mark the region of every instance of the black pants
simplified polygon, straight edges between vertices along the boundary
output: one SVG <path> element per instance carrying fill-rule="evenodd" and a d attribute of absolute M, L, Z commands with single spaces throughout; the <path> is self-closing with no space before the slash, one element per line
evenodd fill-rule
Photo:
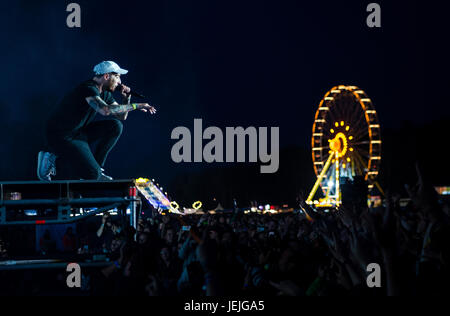
<path fill-rule="evenodd" d="M 102 172 L 101 170 L 111 149 L 114 147 L 122 132 L 123 126 L 120 120 L 110 120 L 96 121 L 89 124 L 75 135 L 59 134 L 51 131 L 47 131 L 47 144 L 50 151 L 58 156 L 57 163 L 57 173 L 58 179 L 73 179 L 96 180 L 100 178 Z M 92 146 L 96 150 L 91 150 Z"/>

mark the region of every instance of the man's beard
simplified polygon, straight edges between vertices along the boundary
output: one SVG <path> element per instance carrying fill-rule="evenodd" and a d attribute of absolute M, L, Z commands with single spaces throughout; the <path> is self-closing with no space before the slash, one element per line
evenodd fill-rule
<path fill-rule="evenodd" d="M 115 84 L 111 82 L 107 85 L 107 86 L 106 90 L 112 92 L 116 91 L 115 90 L 115 87 L 113 90 L 113 88 Z"/>

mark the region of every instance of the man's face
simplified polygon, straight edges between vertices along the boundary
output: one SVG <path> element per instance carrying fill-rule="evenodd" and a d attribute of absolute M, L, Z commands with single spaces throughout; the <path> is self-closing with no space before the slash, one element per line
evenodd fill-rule
<path fill-rule="evenodd" d="M 120 74 L 111 73 L 109 74 L 108 75 L 106 81 L 104 85 L 106 88 L 108 90 L 114 92 L 117 87 L 120 83 L 121 84 Z"/>
<path fill-rule="evenodd" d="M 119 249 L 121 245 L 121 241 L 116 239 L 113 239 L 111 243 L 111 251 L 113 252 Z"/>
<path fill-rule="evenodd" d="M 168 261 L 170 256 L 170 254 L 168 248 L 163 248 L 160 253 L 161 257 L 164 261 Z"/>
<path fill-rule="evenodd" d="M 270 221 L 268 225 L 268 230 L 271 231 L 275 231 L 276 227 L 276 223 L 274 221 Z"/>
<path fill-rule="evenodd" d="M 142 245 L 147 243 L 148 237 L 146 234 L 140 234 L 138 239 L 138 243 Z"/>
<path fill-rule="evenodd" d="M 173 240 L 174 234 L 173 230 L 169 229 L 171 230 L 167 230 L 166 235 L 166 241 L 168 242 L 172 242 Z"/>

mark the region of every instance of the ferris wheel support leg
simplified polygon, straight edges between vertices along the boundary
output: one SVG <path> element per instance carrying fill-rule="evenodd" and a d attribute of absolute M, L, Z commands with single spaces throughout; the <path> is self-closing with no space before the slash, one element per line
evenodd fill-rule
<path fill-rule="evenodd" d="M 355 154 L 357 155 L 355 155 L 359 161 L 359 162 L 366 170 L 367 166 L 364 162 L 361 156 L 357 153 Z M 385 196 L 385 194 L 383 190 L 378 182 L 379 181 L 374 181 L 374 185 L 375 184 L 382 195 Z"/>
<path fill-rule="evenodd" d="M 355 164 L 359 173 L 360 174 L 364 174 L 364 169 L 366 168 L 360 156 L 356 151 L 354 155 L 355 159 Z"/>
<path fill-rule="evenodd" d="M 335 182 L 336 180 L 335 188 L 336 186 L 336 204 L 338 207 L 341 203 L 340 188 L 340 174 L 339 163 L 338 154 L 336 151 L 336 159 L 335 166 L 336 170 L 335 172 L 336 178 Z"/>
<path fill-rule="evenodd" d="M 306 201 L 307 203 L 311 203 L 313 198 L 316 193 L 319 186 L 324 176 L 328 170 L 331 164 L 331 162 L 335 154 L 336 153 L 332 153 L 329 157 L 324 167 L 324 168 L 318 177 L 312 190 L 309 195 L 307 200 Z"/>
<path fill-rule="evenodd" d="M 379 190 L 382 195 L 385 196 L 385 194 L 383 190 L 378 182 L 379 181 L 375 181 L 375 184 Z"/>

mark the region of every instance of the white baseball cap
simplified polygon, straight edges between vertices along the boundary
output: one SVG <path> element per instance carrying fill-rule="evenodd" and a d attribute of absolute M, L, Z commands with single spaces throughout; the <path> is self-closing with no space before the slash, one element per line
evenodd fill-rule
<path fill-rule="evenodd" d="M 123 75 L 128 73 L 128 70 L 127 70 L 120 68 L 118 64 L 112 61 L 103 61 L 95 66 L 93 70 L 94 71 L 96 75 L 102 75 L 108 73 L 117 73 Z"/>

